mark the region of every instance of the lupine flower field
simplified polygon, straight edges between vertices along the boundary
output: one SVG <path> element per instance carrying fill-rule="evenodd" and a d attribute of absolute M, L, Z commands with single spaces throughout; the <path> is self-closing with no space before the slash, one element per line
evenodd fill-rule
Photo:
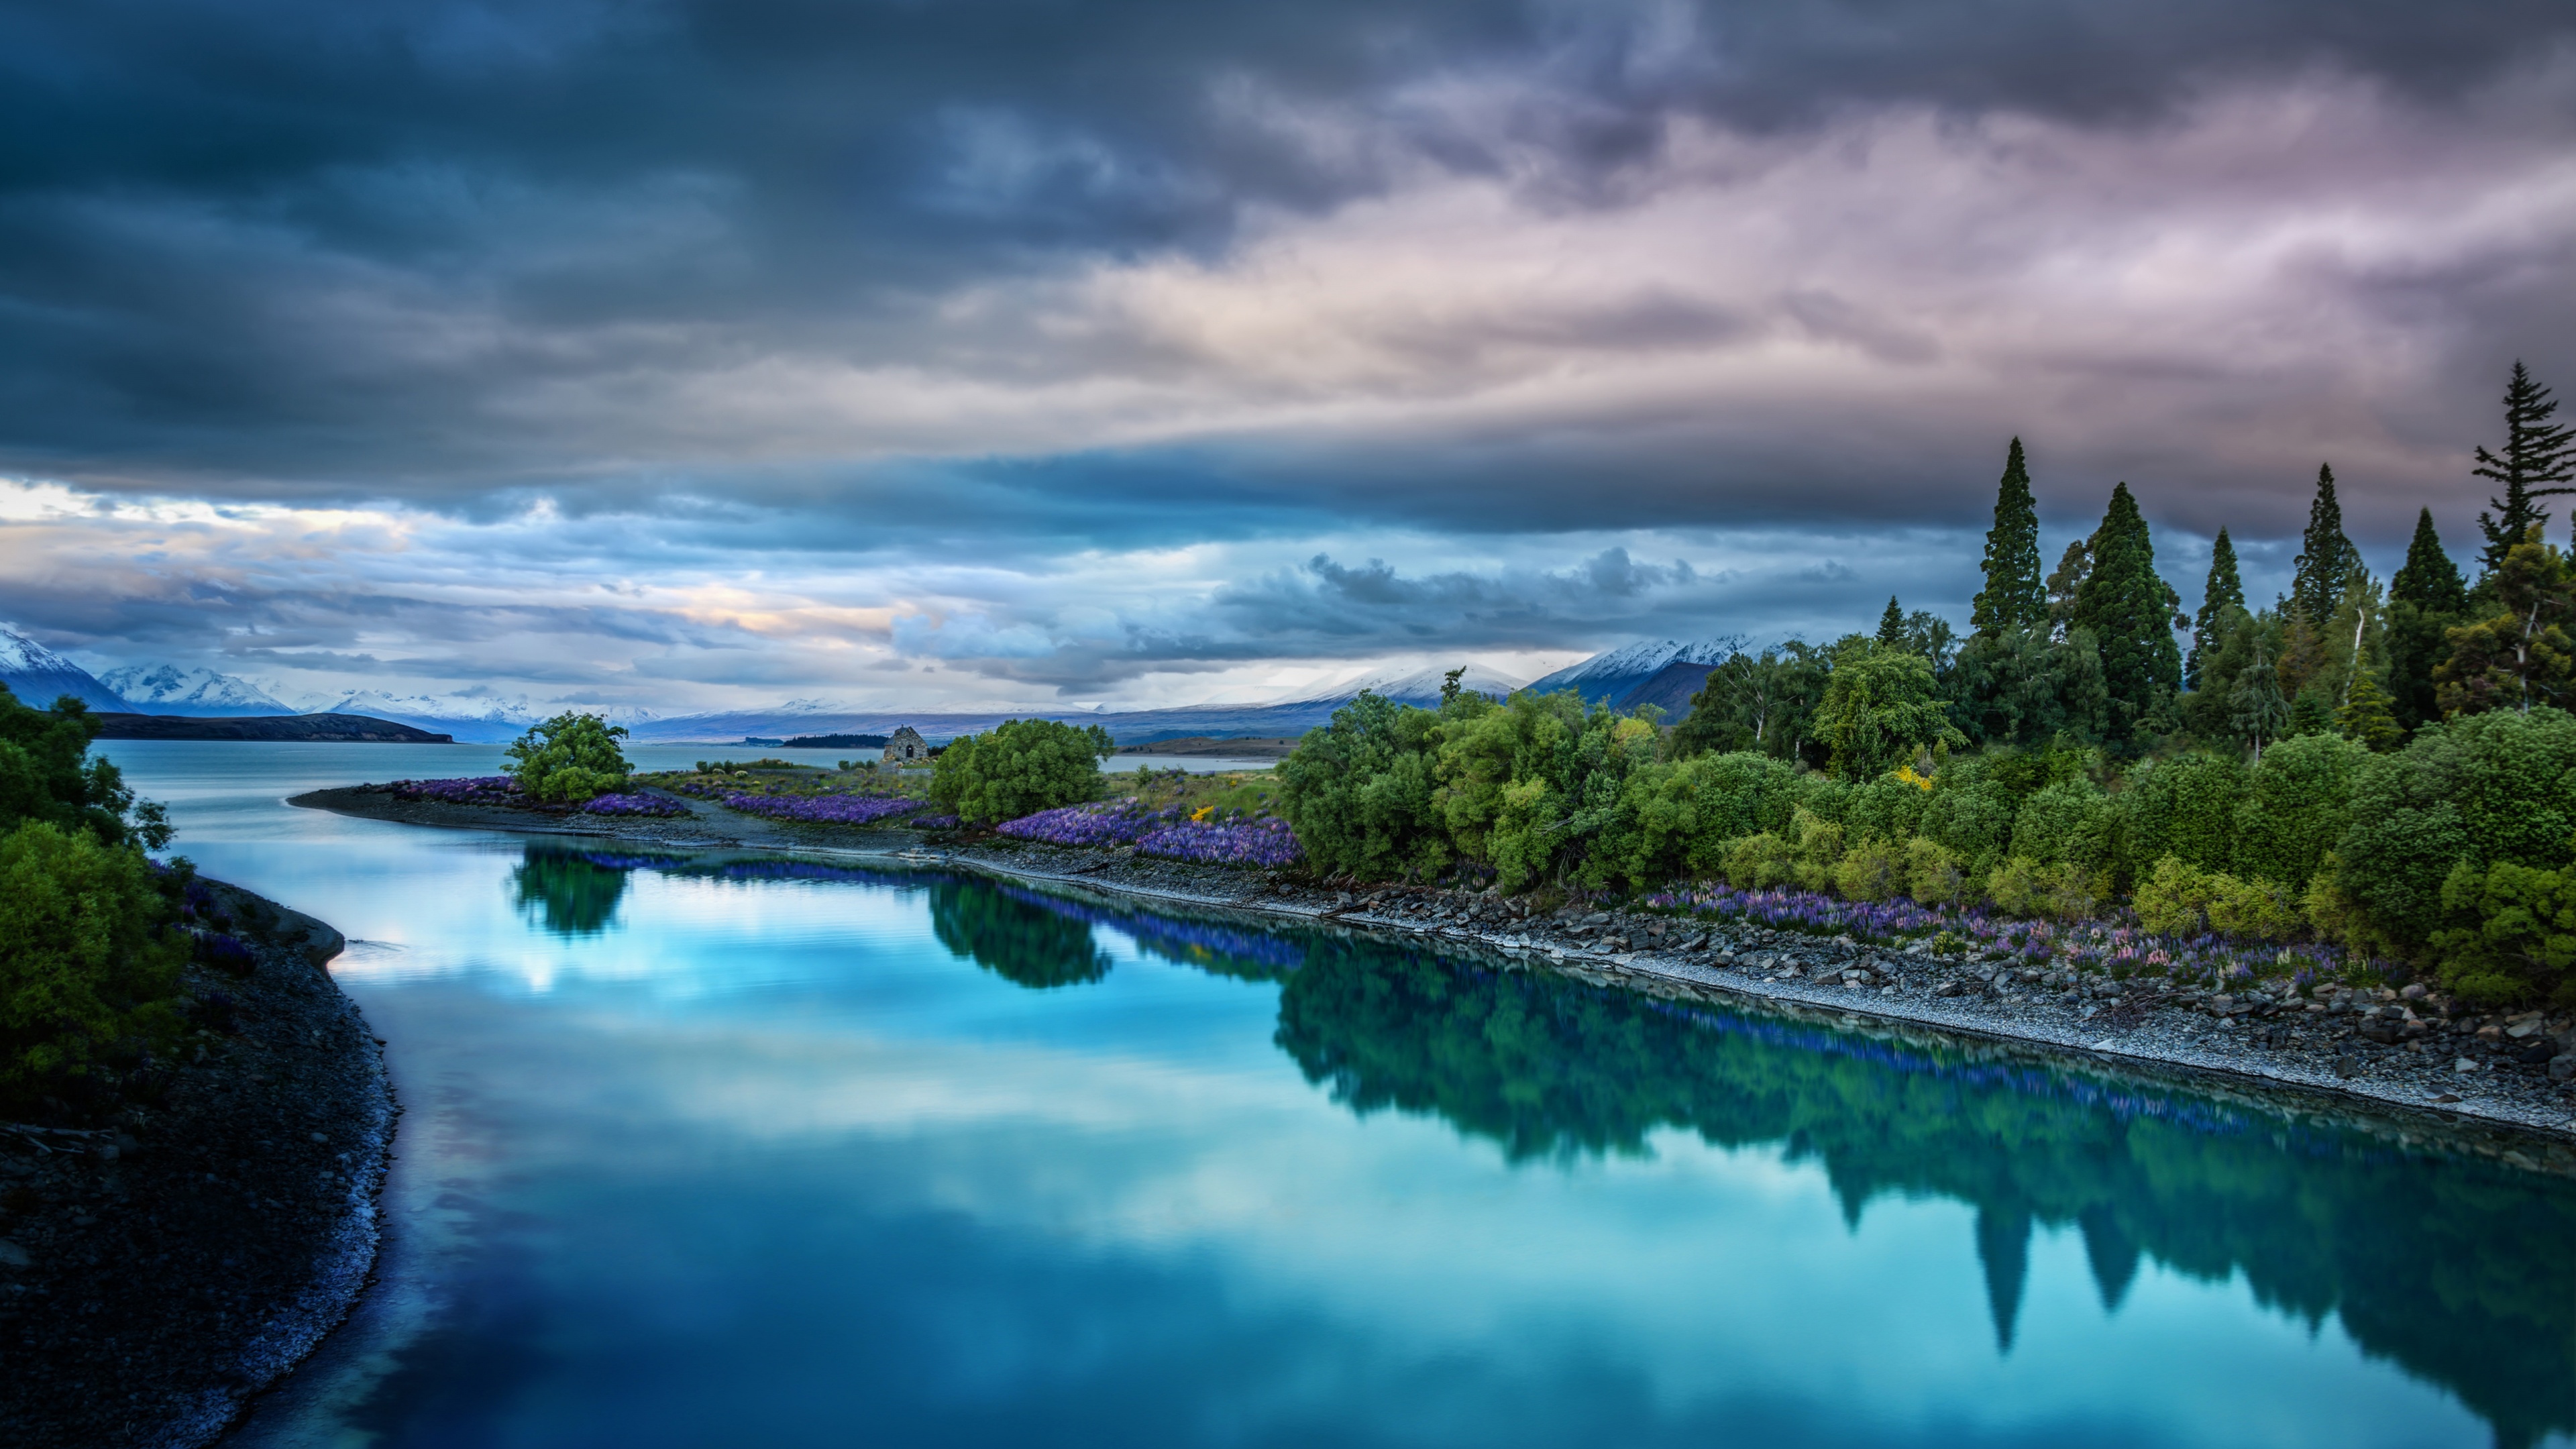
<path fill-rule="evenodd" d="M 833 824 L 866 825 L 913 813 L 925 807 L 923 801 L 899 796 L 832 794 L 807 796 L 732 794 L 721 800 L 725 807 L 770 819 Z"/>
<path fill-rule="evenodd" d="M 507 774 L 482 777 L 394 781 L 391 788 L 397 798 L 409 800 L 425 799 L 454 804 L 483 804 L 518 805 L 527 803 L 517 780 Z"/>
<path fill-rule="evenodd" d="M 1303 851 L 1286 822 L 1272 818 L 1216 820 L 1206 811 L 1186 813 L 1176 808 L 1157 809 L 1132 802 L 1064 807 L 1037 813 L 996 827 L 999 834 L 1032 842 L 1067 846 L 1134 845 L 1140 854 L 1199 863 L 1274 867 L 1290 866 L 1303 858 Z"/>
<path fill-rule="evenodd" d="M 675 801 L 652 795 L 613 792 L 596 796 L 581 807 L 585 813 L 610 816 L 641 817 L 674 817 L 688 814 L 687 807 Z"/>

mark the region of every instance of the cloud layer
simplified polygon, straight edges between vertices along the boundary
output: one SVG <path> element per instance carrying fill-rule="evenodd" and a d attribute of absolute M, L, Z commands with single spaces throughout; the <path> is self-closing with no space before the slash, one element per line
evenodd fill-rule
<path fill-rule="evenodd" d="M 2295 531 L 2317 461 L 2333 460 L 2366 553 L 2392 558 L 2420 505 L 2461 549 L 2479 501 L 2464 472 L 2512 357 L 2576 386 L 2576 16 L 2551 5 L 1385 5 L 609 3 L 103 3 L 0 8 L 0 469 L 24 479 L 0 520 L 0 610 L 53 639 L 112 656 L 366 672 L 411 688 L 471 677 L 643 697 L 821 688 L 1175 697 L 1356 659 L 1462 650 L 1534 664 L 1641 633 L 1831 631 L 1872 617 L 1888 589 L 1959 615 L 2005 437 L 2030 441 L 2051 526 L 2079 530 L 2125 477 L 2167 534 L 2175 582 L 2219 525 L 2255 541 Z"/>

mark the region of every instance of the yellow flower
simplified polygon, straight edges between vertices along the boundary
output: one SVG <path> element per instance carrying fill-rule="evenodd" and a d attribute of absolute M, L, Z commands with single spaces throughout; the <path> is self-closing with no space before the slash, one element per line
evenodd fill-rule
<path fill-rule="evenodd" d="M 1932 790 L 1933 782 L 1930 777 L 1918 774 L 1909 763 L 1895 772 L 1895 777 L 1904 782 L 1926 791 Z"/>
<path fill-rule="evenodd" d="M 1214 806 L 1205 806 L 1194 812 L 1190 818 L 1197 823 L 1206 823 L 1213 814 Z"/>

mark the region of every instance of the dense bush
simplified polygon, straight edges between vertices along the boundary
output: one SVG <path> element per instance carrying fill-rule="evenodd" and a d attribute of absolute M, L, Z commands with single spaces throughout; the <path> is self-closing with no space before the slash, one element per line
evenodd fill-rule
<path fill-rule="evenodd" d="M 1317 868 L 1327 874 L 1347 873 L 1369 878 L 1437 874 L 1454 860 L 1448 825 L 1434 804 L 1433 753 L 1438 714 L 1397 704 L 1373 693 L 1364 693 L 1307 736 L 1278 769 L 1282 810 Z"/>
<path fill-rule="evenodd" d="M 988 732 L 959 738 L 937 754 L 931 786 L 932 797 L 968 824 L 987 824 L 1096 799 L 1103 789 L 1098 762 L 1115 752 L 1115 742 L 1101 726 L 1076 727 L 1053 720 L 1010 720 Z"/>
<path fill-rule="evenodd" d="M 504 752 L 513 763 L 509 771 L 528 797 L 548 803 L 579 803 L 623 788 L 631 770 L 617 742 L 628 735 L 626 727 L 610 725 L 596 715 L 567 712 L 531 727 Z"/>
<path fill-rule="evenodd" d="M 80 701 L 66 697 L 49 709 L 30 708 L 0 683 L 0 830 L 24 820 L 44 820 L 65 829 L 85 829 L 107 843 L 133 839 L 152 849 L 167 843 L 169 831 L 159 806 L 136 801 L 111 762 L 86 756 L 100 726 Z"/>
<path fill-rule="evenodd" d="M 164 929 L 171 912 L 147 861 L 133 844 L 110 844 L 86 828 L 64 829 L 48 820 L 25 820 L 0 838 L 0 1096 L 22 1097 L 59 1075 L 83 1075 L 120 1052 L 177 1028 L 178 1020 L 171 1003 L 188 950 L 186 935 Z"/>

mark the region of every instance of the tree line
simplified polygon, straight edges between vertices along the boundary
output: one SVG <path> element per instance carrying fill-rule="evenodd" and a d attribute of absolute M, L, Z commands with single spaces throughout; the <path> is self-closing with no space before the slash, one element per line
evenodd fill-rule
<path fill-rule="evenodd" d="M 2472 475 L 2494 485 L 2471 578 L 2450 557 L 2424 509 L 2402 568 L 2381 582 L 2345 534 L 2331 466 L 2320 466 L 2289 593 L 2258 609 L 2247 600 L 2231 537 L 2221 530 L 2197 612 L 2157 572 L 2151 531 L 2126 483 L 2115 486 L 2100 524 L 2044 573 L 2028 459 L 2018 438 L 2008 446 L 1966 638 L 1939 616 L 1890 601 L 1874 632 L 1736 653 L 1714 668 L 1677 726 L 1588 705 L 1571 693 L 1487 699 L 1453 690 L 1435 710 L 1363 696 L 1307 737 L 1281 770 L 1283 808 L 1318 868 L 1359 878 L 1489 875 L 1505 888 L 1643 889 L 1696 878 L 2081 918 L 2125 905 L 2156 930 L 2325 939 L 2427 970 L 2478 999 L 2576 998 L 2576 718 L 2565 712 L 2576 656 L 2568 635 L 2576 588 L 2567 553 L 2547 540 L 2547 499 L 2576 491 L 2576 430 L 2554 422 L 2557 401 L 2517 362 L 2506 390 L 2503 446 L 2474 450 Z"/>

